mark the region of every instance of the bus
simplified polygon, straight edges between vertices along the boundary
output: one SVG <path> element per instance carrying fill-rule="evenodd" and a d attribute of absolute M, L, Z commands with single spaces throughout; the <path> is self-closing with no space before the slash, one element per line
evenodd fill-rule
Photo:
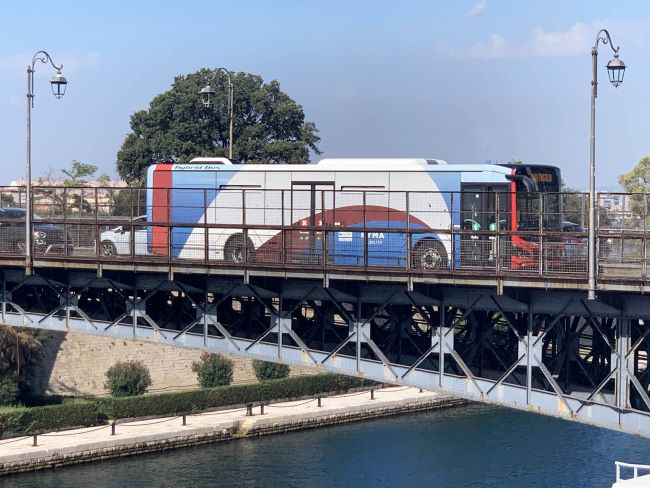
<path fill-rule="evenodd" d="M 555 166 L 526 164 L 448 164 L 443 160 L 410 158 L 323 159 L 316 164 L 234 164 L 227 158 L 196 158 L 187 163 L 161 163 L 150 166 L 147 173 L 148 245 L 150 253 L 181 259 L 202 259 L 233 262 L 326 262 L 330 264 L 393 267 L 411 266 L 426 270 L 491 265 L 496 259 L 496 232 L 507 234 L 507 266 L 514 270 L 538 265 L 537 241 L 541 232 L 561 232 L 562 216 L 560 170 Z"/>

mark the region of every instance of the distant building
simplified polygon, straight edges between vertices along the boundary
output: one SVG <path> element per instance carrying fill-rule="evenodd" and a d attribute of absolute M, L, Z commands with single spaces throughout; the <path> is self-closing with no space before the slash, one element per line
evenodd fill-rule
<path fill-rule="evenodd" d="M 34 210 L 38 212 L 48 213 L 51 207 L 66 201 L 66 206 L 78 209 L 82 206 L 86 208 L 97 208 L 100 213 L 108 212 L 114 201 L 115 196 L 120 190 L 128 187 L 127 183 L 121 180 L 114 181 L 96 180 L 88 180 L 83 188 L 75 187 L 65 187 L 65 180 L 37 178 L 32 181 L 33 188 Z M 25 205 L 25 189 L 26 184 L 24 179 L 19 179 L 11 182 L 9 187 L 2 187 L 2 201 L 3 207 L 11 204 L 21 207 Z"/>

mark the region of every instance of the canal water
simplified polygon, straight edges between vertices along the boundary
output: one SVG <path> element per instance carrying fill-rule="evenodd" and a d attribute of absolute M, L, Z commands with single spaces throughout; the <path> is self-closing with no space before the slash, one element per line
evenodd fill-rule
<path fill-rule="evenodd" d="M 614 460 L 650 464 L 650 440 L 620 433 L 527 413 L 486 406 L 474 406 L 422 413 L 281 435 L 227 442 L 172 451 L 14 476 L 0 480 L 0 485 L 7 487 L 69 488 L 222 487 L 479 487 L 610 487 L 615 477 Z"/>

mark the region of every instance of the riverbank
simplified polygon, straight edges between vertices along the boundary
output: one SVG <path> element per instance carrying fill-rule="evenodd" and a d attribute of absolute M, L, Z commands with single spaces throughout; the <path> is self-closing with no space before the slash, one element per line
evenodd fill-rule
<path fill-rule="evenodd" d="M 377 390 L 359 392 L 322 398 L 320 402 L 316 399 L 277 403 L 265 406 L 263 415 L 259 406 L 254 407 L 252 416 L 247 415 L 247 408 L 231 409 L 185 416 L 184 426 L 183 417 L 177 416 L 140 421 L 118 423 L 114 427 L 110 425 L 56 432 L 37 436 L 34 447 L 34 437 L 30 436 L 0 441 L 0 475 L 31 471 L 125 456 L 248 437 L 267 435 L 327 426 L 404 413 L 444 408 L 468 404 L 465 400 L 431 392 L 421 392 L 417 389 L 402 387 L 394 387 Z"/>

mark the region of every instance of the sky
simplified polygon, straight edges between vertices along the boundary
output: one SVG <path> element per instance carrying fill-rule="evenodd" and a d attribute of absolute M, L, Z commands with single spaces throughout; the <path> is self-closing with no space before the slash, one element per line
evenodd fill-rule
<path fill-rule="evenodd" d="M 48 81 L 56 71 L 38 62 L 35 77 L 35 104 L 32 113 L 32 172 L 34 178 L 69 167 L 73 159 L 97 165 L 100 171 L 116 178 L 115 157 L 129 130 L 131 113 L 145 108 L 156 95 L 169 89 L 175 76 L 217 66 L 261 75 L 265 81 L 278 80 L 283 90 L 304 107 L 306 119 L 317 123 L 324 157 L 420 157 L 444 159 L 450 163 L 506 162 L 512 159 L 558 165 L 568 186 L 580 189 L 588 188 L 591 63 L 591 49 L 599 29 L 607 27 L 627 66 L 624 82 L 617 90 L 609 84 L 605 67 L 612 55 L 609 45 L 599 47 L 596 149 L 597 187 L 617 190 L 617 177 L 650 153 L 647 118 L 650 111 L 650 5 L 647 1 L 555 0 L 388 0 L 302 0 L 178 1 L 156 0 L 96 2 L 67 0 L 25 3 L 3 1 L 0 19 L 0 146 L 4 149 L 0 185 L 25 176 L 26 68 L 36 50 L 47 50 L 70 82 L 64 99 L 53 98 Z"/>

